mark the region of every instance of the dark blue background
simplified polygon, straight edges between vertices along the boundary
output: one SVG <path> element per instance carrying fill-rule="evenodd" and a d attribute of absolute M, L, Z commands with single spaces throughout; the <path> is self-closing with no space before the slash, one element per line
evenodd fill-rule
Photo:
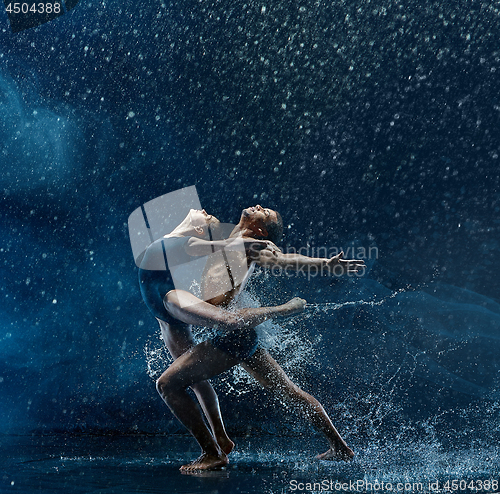
<path fill-rule="evenodd" d="M 281 211 L 287 228 L 283 245 L 341 247 L 352 241 L 358 246 L 377 246 L 380 258 L 369 260 L 370 272 L 364 281 L 317 280 L 310 285 L 297 280 L 256 281 L 253 289 L 263 303 L 279 302 L 296 293 L 313 302 L 383 298 L 398 290 L 405 290 L 380 306 L 360 305 L 298 321 L 295 331 L 311 345 L 317 358 L 305 357 L 293 377 L 320 397 L 329 411 L 356 435 L 391 427 L 414 421 L 440 421 L 476 429 L 494 424 L 499 380 L 499 272 L 497 266 L 500 197 L 498 185 L 499 123 L 499 11 L 493 2 L 411 3 L 397 1 L 304 3 L 294 2 L 154 2 L 82 1 L 72 12 L 38 28 L 12 35 L 6 15 L 0 16 L 0 110 L 2 325 L 0 330 L 1 432 L 54 431 L 172 431 L 181 430 L 159 399 L 146 369 L 145 343 L 155 339 L 156 323 L 141 301 L 127 231 L 127 216 L 144 202 L 181 187 L 196 184 L 202 206 L 225 222 L 236 221 L 242 208 L 257 202 Z M 277 417 L 268 423 L 265 416 L 272 413 L 264 393 L 255 390 L 238 398 L 223 383 L 219 383 L 225 415 L 232 430 L 244 432 L 246 427 L 277 431 L 296 426 Z M 487 420 L 480 423 L 474 411 L 479 402 Z M 253 405 L 268 408 L 256 420 Z M 279 355 L 285 363 L 293 349 Z"/>

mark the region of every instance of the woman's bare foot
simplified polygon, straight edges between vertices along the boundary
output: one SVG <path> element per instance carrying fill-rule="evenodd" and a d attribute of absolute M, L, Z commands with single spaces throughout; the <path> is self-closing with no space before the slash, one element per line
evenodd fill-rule
<path fill-rule="evenodd" d="M 317 455 L 316 459 L 321 460 L 340 461 L 338 460 L 349 461 L 354 457 L 354 452 L 347 446 L 341 446 L 338 450 L 331 448 L 324 453 Z"/>
<path fill-rule="evenodd" d="M 217 438 L 217 442 L 221 450 L 227 455 L 229 455 L 233 449 L 235 445 L 235 443 L 226 436 L 225 437 Z"/>
<path fill-rule="evenodd" d="M 203 453 L 200 457 L 194 460 L 190 463 L 182 466 L 180 468 L 181 471 L 208 470 L 214 470 L 222 468 L 228 464 L 228 458 L 223 452 L 221 456 L 213 456 L 206 453 Z"/>

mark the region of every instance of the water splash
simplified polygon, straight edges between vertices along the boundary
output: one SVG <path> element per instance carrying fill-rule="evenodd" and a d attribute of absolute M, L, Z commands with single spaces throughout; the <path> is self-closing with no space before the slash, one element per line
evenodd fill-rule
<path fill-rule="evenodd" d="M 162 340 L 160 344 L 156 339 L 156 341 L 148 340 L 144 347 L 144 353 L 146 361 L 147 373 L 150 378 L 156 381 L 165 370 L 173 361 L 173 359 L 166 348 Z"/>
<path fill-rule="evenodd" d="M 395 298 L 399 295 L 411 291 L 415 291 L 409 287 L 405 287 L 393 292 L 389 295 L 379 300 L 361 300 L 338 302 L 306 303 L 305 307 L 307 311 L 313 311 L 313 314 L 319 312 L 325 313 L 330 311 L 334 311 L 345 308 L 363 306 L 368 306 L 373 307 L 382 305 L 388 301 Z M 306 317 L 310 317 L 312 315 L 307 313 Z"/>

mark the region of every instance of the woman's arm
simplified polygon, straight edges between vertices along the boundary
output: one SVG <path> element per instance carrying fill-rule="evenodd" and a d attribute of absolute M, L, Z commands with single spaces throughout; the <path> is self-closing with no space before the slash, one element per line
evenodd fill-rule
<path fill-rule="evenodd" d="M 217 251 L 224 250 L 228 252 L 233 251 L 237 251 L 243 253 L 249 253 L 250 257 L 251 257 L 263 249 L 267 248 L 271 242 L 261 240 L 242 237 L 229 238 L 221 240 L 210 241 L 195 237 L 191 237 L 186 244 L 186 251 L 189 255 L 197 257 L 206 256 L 211 254 Z"/>
<path fill-rule="evenodd" d="M 214 252 L 219 251 L 224 249 L 229 250 L 238 250 L 242 248 L 242 244 L 241 239 L 228 239 L 212 241 L 201 239 L 202 238 L 191 237 L 188 241 L 185 248 L 187 254 L 196 257 L 208 256 Z"/>

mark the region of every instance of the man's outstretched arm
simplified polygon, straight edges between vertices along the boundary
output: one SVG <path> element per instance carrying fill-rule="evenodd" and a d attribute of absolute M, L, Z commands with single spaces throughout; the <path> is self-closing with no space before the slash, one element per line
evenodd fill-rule
<path fill-rule="evenodd" d="M 277 266 L 283 270 L 294 271 L 301 271 L 313 268 L 318 271 L 325 274 L 341 275 L 346 274 L 354 274 L 364 270 L 366 267 L 363 260 L 351 259 L 343 259 L 343 251 L 331 258 L 320 258 L 310 257 L 295 253 L 291 254 L 283 254 L 273 243 L 271 246 L 256 253 L 255 260 L 257 264 L 263 267 L 270 268 Z"/>

